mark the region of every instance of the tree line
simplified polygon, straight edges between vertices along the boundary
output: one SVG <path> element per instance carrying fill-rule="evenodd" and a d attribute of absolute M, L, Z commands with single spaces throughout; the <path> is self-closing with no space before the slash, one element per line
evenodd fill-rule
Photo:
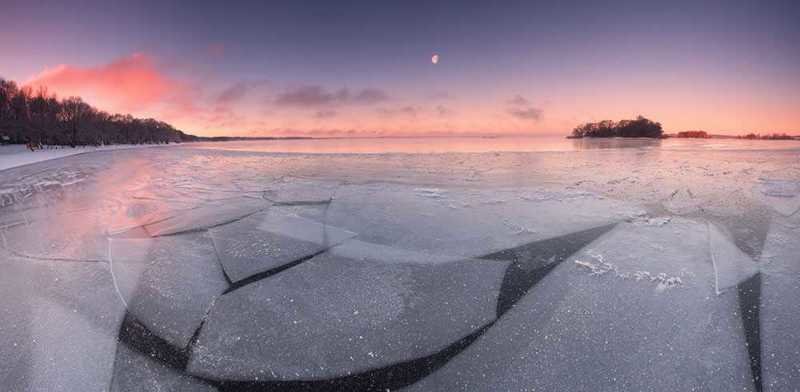
<path fill-rule="evenodd" d="M 675 137 L 680 138 L 709 138 L 709 136 L 707 132 L 703 131 L 681 131 L 676 134 Z"/>
<path fill-rule="evenodd" d="M 616 122 L 610 120 L 606 120 L 594 123 L 587 123 L 580 125 L 574 129 L 571 136 L 572 138 L 595 137 L 640 137 L 659 138 L 663 136 L 663 130 L 661 124 L 650 120 L 642 116 L 638 116 L 635 120 L 623 120 Z"/>
<path fill-rule="evenodd" d="M 5 143 L 29 144 L 34 146 L 47 145 L 68 145 L 72 146 L 85 145 L 164 143 L 198 140 L 196 136 L 186 134 L 166 123 L 153 119 L 140 119 L 129 115 L 111 114 L 93 107 L 78 97 L 59 99 L 53 94 L 49 94 L 46 88 L 42 87 L 35 91 L 28 87 L 20 87 L 14 82 L 0 78 L 0 142 Z"/>
<path fill-rule="evenodd" d="M 765 134 L 765 135 L 753 133 L 749 133 L 743 136 L 736 137 L 741 139 L 762 140 L 791 140 L 800 139 L 800 137 L 794 136 L 789 135 L 785 133 L 779 133 Z"/>

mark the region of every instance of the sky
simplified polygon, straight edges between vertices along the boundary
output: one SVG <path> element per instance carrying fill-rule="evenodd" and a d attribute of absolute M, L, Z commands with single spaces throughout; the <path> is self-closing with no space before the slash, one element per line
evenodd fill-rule
<path fill-rule="evenodd" d="M 523 1 L 240 1 L 75 1 L 0 0 L 0 76 L 34 88 L 43 86 L 60 97 L 78 96 L 102 110 L 164 120 L 187 132 L 199 135 L 274 136 L 375 136 L 528 134 L 533 135 L 564 135 L 580 123 L 642 115 L 662 123 L 667 132 L 699 129 L 721 134 L 751 132 L 800 132 L 800 2 L 794 1 Z"/>

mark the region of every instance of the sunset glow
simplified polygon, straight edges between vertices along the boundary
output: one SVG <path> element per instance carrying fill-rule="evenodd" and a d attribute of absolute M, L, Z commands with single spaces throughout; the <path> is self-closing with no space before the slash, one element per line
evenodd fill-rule
<path fill-rule="evenodd" d="M 0 391 L 436 392 L 555 391 L 631 392 L 720 391 L 761 392 L 800 391 L 800 25 L 800 0 L 234 0 L 0 0 L 0 321 Z"/>
<path fill-rule="evenodd" d="M 0 13 L 0 49 L 4 53 L 0 76 L 37 89 L 43 87 L 61 97 L 78 96 L 102 110 L 162 119 L 185 131 L 200 135 L 268 136 L 272 135 L 359 136 L 499 134 L 564 134 L 581 122 L 632 117 L 641 114 L 660 121 L 668 133 L 697 128 L 715 133 L 800 132 L 800 88 L 798 6 L 791 2 L 706 4 L 703 19 L 675 11 L 694 3 L 653 5 L 622 1 L 606 6 L 513 3 L 504 7 L 462 3 L 430 5 L 424 13 L 370 4 L 333 5 L 251 4 L 231 8 L 212 2 L 192 6 L 192 15 L 153 4 L 130 4 L 113 9 L 100 3 L 87 7 L 86 15 L 65 4 L 34 5 L 15 1 L 8 12 Z M 460 9 L 459 23 L 444 23 L 452 6 Z M 41 15 L 41 27 L 22 24 L 33 15 Z"/>

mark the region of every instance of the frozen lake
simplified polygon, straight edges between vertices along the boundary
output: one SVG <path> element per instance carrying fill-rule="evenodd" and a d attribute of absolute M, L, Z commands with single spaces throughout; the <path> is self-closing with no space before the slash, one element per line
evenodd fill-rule
<path fill-rule="evenodd" d="M 800 141 L 724 140 L 569 140 L 558 138 L 348 139 L 202 143 L 158 148 L 100 151 L 0 170 L 0 390 L 19 391 L 253 391 L 548 391 L 552 390 L 635 391 L 792 391 L 800 387 Z"/>

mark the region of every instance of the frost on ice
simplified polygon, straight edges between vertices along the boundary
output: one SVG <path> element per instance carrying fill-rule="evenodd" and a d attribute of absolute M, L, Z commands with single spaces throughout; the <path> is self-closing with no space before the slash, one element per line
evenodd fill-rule
<path fill-rule="evenodd" d="M 578 259 L 574 260 L 575 264 L 584 268 L 594 275 L 603 275 L 609 272 L 616 277 L 624 279 L 632 279 L 636 281 L 644 281 L 654 283 L 659 291 L 679 286 L 683 284 L 683 280 L 678 276 L 671 276 L 665 273 L 652 274 L 648 271 L 644 271 L 638 270 L 634 272 L 621 272 L 612 264 L 605 261 L 602 255 L 594 254 L 589 250 L 588 255 L 595 261 L 585 261 Z"/>
<path fill-rule="evenodd" d="M 749 390 L 753 386 L 736 295 L 716 296 L 714 285 L 714 271 L 709 257 L 706 223 L 677 218 L 663 226 L 644 226 L 622 223 L 573 256 L 571 262 L 558 265 L 536 285 L 510 310 L 469 347 L 438 371 L 410 387 L 413 391 L 532 390 L 653 390 L 653 380 L 658 380 L 657 390 L 689 390 L 694 389 Z M 658 276 L 680 277 L 682 283 L 671 290 L 657 290 L 661 282 Z"/>

